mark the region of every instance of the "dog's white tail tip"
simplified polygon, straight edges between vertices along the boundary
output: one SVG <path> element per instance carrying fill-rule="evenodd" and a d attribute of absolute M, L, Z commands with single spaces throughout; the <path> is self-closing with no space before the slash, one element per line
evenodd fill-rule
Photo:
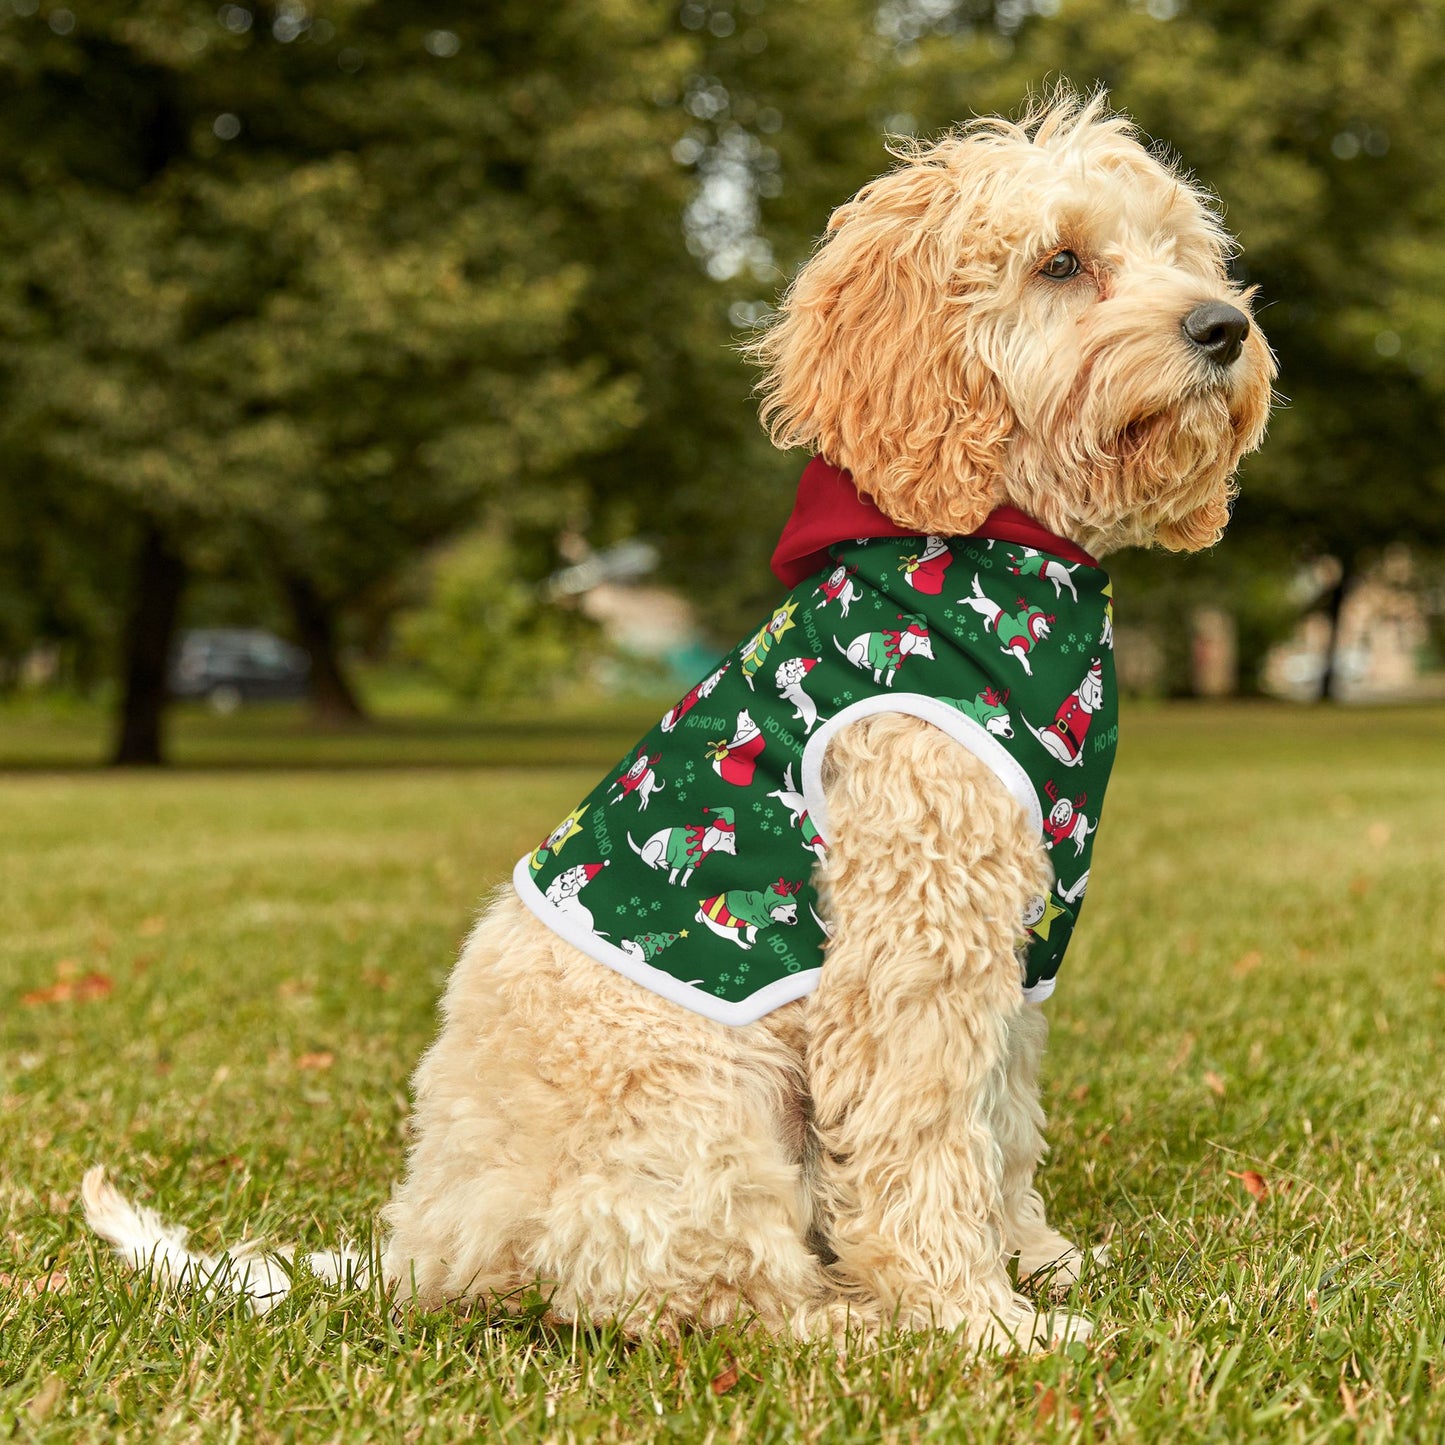
<path fill-rule="evenodd" d="M 86 1172 L 82 1182 L 81 1195 L 86 1222 L 95 1233 L 105 1240 L 133 1267 L 140 1269 L 154 1266 L 169 1278 L 177 1267 L 197 1262 L 186 1248 L 187 1232 L 183 1227 L 168 1224 L 151 1209 L 132 1205 L 107 1179 L 105 1165 L 96 1165 Z"/>
<path fill-rule="evenodd" d="M 130 1267 L 169 1286 L 198 1289 L 208 1298 L 232 1293 L 244 1297 L 254 1313 L 264 1313 L 285 1297 L 290 1287 L 290 1276 L 277 1256 L 258 1252 L 248 1255 L 244 1251 L 213 1257 L 191 1253 L 186 1246 L 188 1230 L 168 1223 L 155 1211 L 132 1203 L 107 1180 L 105 1166 L 97 1165 L 88 1170 L 82 1180 L 81 1197 L 86 1222 Z"/>
<path fill-rule="evenodd" d="M 82 1181 L 81 1195 L 85 1221 L 129 1266 L 170 1286 L 197 1288 L 208 1298 L 229 1294 L 242 1296 L 255 1314 L 264 1314 L 285 1298 L 291 1287 L 290 1248 L 270 1252 L 256 1240 L 214 1257 L 192 1253 L 186 1246 L 188 1230 L 168 1223 L 152 1209 L 132 1204 L 108 1181 L 103 1164 L 88 1169 Z M 370 1278 L 370 1260 L 353 1249 L 344 1248 L 306 1255 L 311 1272 L 331 1284 L 364 1285 Z"/>

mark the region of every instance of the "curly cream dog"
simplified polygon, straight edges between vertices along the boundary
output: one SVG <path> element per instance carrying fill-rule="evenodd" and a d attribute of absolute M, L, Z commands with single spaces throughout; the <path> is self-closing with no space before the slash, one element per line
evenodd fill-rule
<path fill-rule="evenodd" d="M 1017 955 L 1026 903 L 1051 886 L 1041 837 L 990 767 L 925 720 L 887 712 L 849 725 L 830 744 L 823 777 L 833 835 L 817 875 L 833 932 L 816 991 L 740 1028 L 701 1017 L 600 965 L 550 930 L 506 888 L 470 936 L 443 1000 L 443 1029 L 417 1069 L 410 1168 L 388 1207 L 384 1270 L 394 1289 L 424 1304 L 513 1296 L 541 1283 L 559 1319 L 612 1317 L 663 1333 L 750 1316 L 770 1331 L 837 1336 L 847 1328 L 960 1327 L 980 1346 L 1034 1345 L 1088 1333 L 1082 1318 L 1042 1315 L 1012 1288 L 1006 1264 L 1073 1277 L 1080 1253 L 1048 1224 L 1033 1178 L 1044 1148 L 1037 1078 L 1047 1025 L 1021 995 Z M 924 535 L 965 536 L 1007 504 L 1097 556 L 1126 545 L 1209 547 L 1226 526 L 1234 468 L 1264 434 L 1273 358 L 1225 269 L 1230 243 L 1210 202 L 1104 106 L 1059 95 L 1017 124 L 989 118 L 901 152 L 901 163 L 840 208 L 754 351 L 765 369 L 763 413 L 776 443 L 826 455 L 895 523 Z M 94 1170 L 85 1191 L 92 1223 L 137 1261 L 161 1245 L 174 1275 L 191 1259 L 146 1211 L 133 1212 Z"/>

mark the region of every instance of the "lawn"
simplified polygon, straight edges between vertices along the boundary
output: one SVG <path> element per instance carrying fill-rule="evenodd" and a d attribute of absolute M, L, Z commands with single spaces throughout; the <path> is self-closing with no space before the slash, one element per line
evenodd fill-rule
<path fill-rule="evenodd" d="M 628 716 L 604 733 L 577 718 L 538 737 L 522 726 L 402 729 L 341 745 L 345 768 L 317 767 L 335 753 L 281 725 L 195 723 L 180 772 L 150 776 L 36 769 L 0 777 L 0 1029 L 0 1437 L 42 1440 L 899 1440 L 1324 1441 L 1445 1439 L 1445 1190 L 1441 1039 L 1445 1037 L 1445 710 L 1129 709 L 1087 912 L 1055 999 L 1046 1091 L 1054 1149 L 1043 1184 L 1061 1228 L 1113 1250 L 1077 1291 L 1097 1338 L 1067 1355 L 979 1362 L 949 1337 L 904 1337 L 841 1364 L 831 1351 L 723 1334 L 670 1349 L 451 1312 L 397 1318 L 369 1291 L 331 1291 L 308 1278 L 265 1320 L 226 1304 L 160 1297 L 89 1243 L 75 1213 L 80 1173 L 103 1159 L 133 1195 L 192 1227 L 204 1248 L 253 1232 L 317 1247 L 367 1230 L 403 1160 L 407 1072 L 433 1031 L 435 998 L 477 903 L 639 730 Z M 36 764 L 79 757 L 37 731 L 0 724 L 0 756 Z"/>

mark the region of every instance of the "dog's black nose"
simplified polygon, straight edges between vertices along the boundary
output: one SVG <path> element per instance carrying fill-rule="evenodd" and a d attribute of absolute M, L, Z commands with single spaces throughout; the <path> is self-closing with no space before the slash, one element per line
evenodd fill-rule
<path fill-rule="evenodd" d="M 1187 338 L 1214 363 L 1221 366 L 1231 365 L 1241 354 L 1243 343 L 1249 333 L 1250 322 L 1247 316 L 1235 307 L 1218 301 L 1204 303 L 1194 308 L 1183 320 L 1182 327 Z"/>

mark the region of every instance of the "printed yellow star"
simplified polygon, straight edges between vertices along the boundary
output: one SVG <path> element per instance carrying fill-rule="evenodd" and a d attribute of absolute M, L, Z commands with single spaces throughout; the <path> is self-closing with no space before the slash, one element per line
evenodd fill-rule
<path fill-rule="evenodd" d="M 1052 897 L 1044 895 L 1044 911 L 1041 918 L 1030 926 L 1032 931 L 1040 938 L 1047 941 L 1052 923 L 1055 919 L 1066 914 L 1065 909 L 1054 903 Z"/>
<path fill-rule="evenodd" d="M 545 861 L 544 855 L 549 851 L 555 856 L 560 853 L 566 842 L 572 837 L 583 831 L 579 823 L 589 805 L 583 805 L 567 815 L 531 855 L 530 866 L 533 871 L 540 871 Z"/>

